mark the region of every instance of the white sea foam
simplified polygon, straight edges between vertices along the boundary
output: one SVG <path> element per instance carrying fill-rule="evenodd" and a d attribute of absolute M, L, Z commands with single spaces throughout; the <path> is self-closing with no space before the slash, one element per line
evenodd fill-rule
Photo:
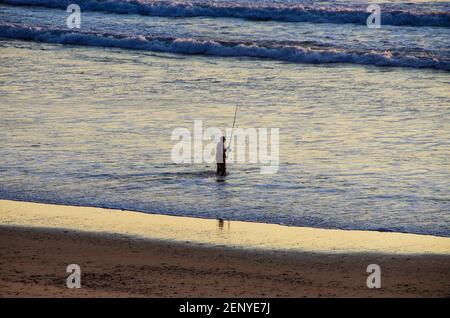
<path fill-rule="evenodd" d="M 50 43 L 56 43 L 74 45 L 111 47 L 171 53 L 228 57 L 241 57 L 262 58 L 299 63 L 311 63 L 315 64 L 332 63 L 349 63 L 367 65 L 421 68 L 431 68 L 450 71 L 450 61 L 433 58 L 410 56 L 388 51 L 361 51 L 331 47 L 305 46 L 290 44 L 286 45 L 269 42 L 251 42 L 203 40 L 191 38 L 181 38 L 132 36 L 102 33 L 88 32 L 83 33 L 67 31 L 62 29 L 48 29 L 44 27 L 37 27 L 9 24 L 0 24 L 0 36 L 10 38 Z"/>
<path fill-rule="evenodd" d="M 196 17 L 200 16 L 240 18 L 254 20 L 269 20 L 293 22 L 330 23 L 344 24 L 348 23 L 365 24 L 368 16 L 365 5 L 333 4 L 322 4 L 318 5 L 308 3 L 300 4 L 284 3 L 232 2 L 202 1 L 160 1 L 116 0 L 79 0 L 77 2 L 83 11 L 100 11 L 123 14 L 136 14 L 152 16 L 175 17 Z M 387 6 L 383 6 L 381 23 L 385 25 L 412 26 L 433 26 L 450 27 L 450 14 L 448 10 L 439 11 L 422 11 L 413 10 L 403 7 Z M 14 5 L 31 5 L 65 9 L 73 0 L 2 0 L 1 2 Z"/>

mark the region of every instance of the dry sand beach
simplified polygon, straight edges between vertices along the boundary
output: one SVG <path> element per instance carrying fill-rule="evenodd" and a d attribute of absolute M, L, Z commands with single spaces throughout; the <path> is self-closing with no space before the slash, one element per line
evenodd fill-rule
<path fill-rule="evenodd" d="M 290 298 L 290 306 L 279 306 L 295 312 L 304 308 L 298 297 L 338 298 L 423 297 L 450 298 L 450 111 L 450 0 L 384 0 L 379 3 L 356 0 L 86 0 L 80 2 L 47 0 L 2 0 L 0 10 L 0 298 L 51 297 L 155 297 L 155 305 L 193 298 L 273 298 L 275 313 L 277 298 Z M 238 313 L 268 313 L 255 302 L 238 299 Z M 81 285 L 74 289 L 67 284 L 71 265 L 81 269 Z M 192 311 L 187 307 L 172 306 L 180 312 Z M 16 309 L 27 308 L 7 299 Z M 145 313 L 154 311 L 146 300 Z M 313 305 L 312 310 L 333 307 Z"/>
<path fill-rule="evenodd" d="M 61 206 L 0 200 L 0 297 L 257 297 L 450 297 L 450 238 L 394 233 L 324 230 L 242 222 L 233 222 L 164 216 L 94 208 Z M 66 284 L 66 266 L 73 263 L 80 265 L 82 272 L 82 289 L 67 289 Z M 366 285 L 366 269 L 369 264 L 380 264 L 382 272 L 382 289 L 369 289 Z"/>

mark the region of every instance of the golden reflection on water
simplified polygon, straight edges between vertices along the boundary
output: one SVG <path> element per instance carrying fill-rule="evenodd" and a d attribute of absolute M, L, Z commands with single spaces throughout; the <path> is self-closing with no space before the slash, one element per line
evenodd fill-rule
<path fill-rule="evenodd" d="M 447 76 L 440 72 L 404 69 L 377 69 L 347 65 L 331 66 L 306 65 L 231 59 L 180 58 L 169 55 L 156 56 L 130 51 L 117 52 L 83 47 L 66 48 L 55 55 L 55 46 L 48 44 L 26 44 L 27 50 L 13 46 L 2 48 L 5 63 L 2 76 L 8 80 L 0 89 L 2 97 L 0 127 L 4 137 L 0 139 L 0 157 L 2 161 L 0 184 L 5 197 L 37 200 L 43 202 L 75 202 L 82 205 L 110 205 L 150 212 L 157 210 L 167 214 L 189 211 L 199 217 L 206 215 L 225 218 L 254 219 L 304 225 L 303 220 L 313 218 L 312 223 L 331 227 L 404 229 L 430 233 L 447 233 L 449 221 L 448 206 L 448 141 L 450 137 L 447 102 L 450 97 Z M 193 129 L 193 120 L 202 119 L 204 126 L 224 129 L 232 125 L 237 100 L 241 103 L 237 125 L 243 128 L 255 127 L 280 128 L 280 169 L 276 176 L 259 175 L 260 165 L 230 163 L 230 176 L 226 181 L 192 174 L 193 170 L 214 171 L 213 165 L 185 166 L 172 164 L 171 153 L 174 143 L 170 137 L 173 130 L 179 128 Z M 226 198 L 227 212 L 215 203 Z"/>

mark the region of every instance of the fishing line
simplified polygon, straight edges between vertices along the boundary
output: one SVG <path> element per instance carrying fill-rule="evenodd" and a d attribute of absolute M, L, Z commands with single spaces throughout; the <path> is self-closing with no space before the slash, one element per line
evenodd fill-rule
<path fill-rule="evenodd" d="M 235 111 L 233 123 L 232 128 L 232 130 L 229 142 L 227 149 L 228 150 L 230 150 L 231 143 L 233 136 L 235 126 L 237 115 L 238 110 L 239 106 L 239 103 L 237 103 Z"/>

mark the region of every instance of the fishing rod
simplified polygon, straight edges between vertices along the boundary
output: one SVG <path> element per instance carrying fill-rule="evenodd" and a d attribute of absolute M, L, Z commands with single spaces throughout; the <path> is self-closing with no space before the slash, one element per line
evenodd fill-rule
<path fill-rule="evenodd" d="M 237 115 L 238 110 L 239 106 L 239 103 L 237 103 L 235 111 L 233 123 L 232 128 L 232 130 L 229 142 L 227 149 L 228 150 L 230 150 L 231 143 L 233 136 L 235 126 Z"/>

